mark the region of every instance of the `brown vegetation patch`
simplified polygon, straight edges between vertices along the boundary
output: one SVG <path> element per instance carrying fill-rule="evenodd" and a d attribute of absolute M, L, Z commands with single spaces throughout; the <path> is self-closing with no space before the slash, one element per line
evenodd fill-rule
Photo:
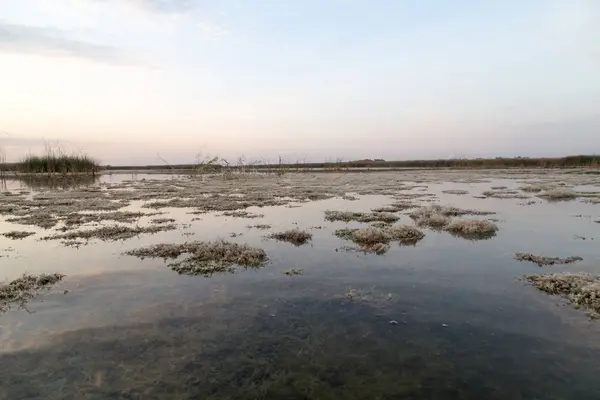
<path fill-rule="evenodd" d="M 294 229 L 285 231 L 271 234 L 267 236 L 269 238 L 294 244 L 294 245 L 299 246 L 304 244 L 311 240 L 312 234 L 308 232 L 297 229 Z"/>
<path fill-rule="evenodd" d="M 268 261 L 266 253 L 261 249 L 251 247 L 246 244 L 241 244 L 220 240 L 212 242 L 188 242 L 181 244 L 161 244 L 140 248 L 123 253 L 143 259 L 148 258 L 176 259 L 183 255 L 187 257 L 180 261 L 169 263 L 169 267 L 180 274 L 209 276 L 215 273 L 235 272 L 236 266 L 257 268 L 265 265 Z"/>
<path fill-rule="evenodd" d="M 272 228 L 272 226 L 268 224 L 256 224 L 254 225 L 247 225 L 246 227 L 249 229 L 255 228 L 256 229 L 263 230 L 267 230 Z"/>
<path fill-rule="evenodd" d="M 565 264 L 573 263 L 579 261 L 584 260 L 580 257 L 576 256 L 572 256 L 564 258 L 556 257 L 538 256 L 528 253 L 515 253 L 514 258 L 520 261 L 527 261 L 532 262 L 540 266 L 544 265 Z"/>
<path fill-rule="evenodd" d="M 263 218 L 264 216 L 263 214 L 259 214 L 246 211 L 242 210 L 237 210 L 239 211 L 229 211 L 223 212 L 222 216 L 232 217 L 237 218 L 248 218 L 252 219 L 259 218 Z"/>
<path fill-rule="evenodd" d="M 378 221 L 390 223 L 395 222 L 401 218 L 393 214 L 384 212 L 375 212 L 369 213 L 346 211 L 336 211 L 326 210 L 325 213 L 325 219 L 332 222 L 336 221 L 340 221 L 347 222 L 353 221 L 365 223 Z"/>
<path fill-rule="evenodd" d="M 484 239 L 492 237 L 495 235 L 498 228 L 495 224 L 487 220 L 469 219 L 454 219 L 443 229 L 457 236 L 469 239 Z"/>
<path fill-rule="evenodd" d="M 178 227 L 173 224 L 161 224 L 161 225 L 142 227 L 129 227 L 120 225 L 104 226 L 94 229 L 66 232 L 68 233 L 50 235 L 42 238 L 42 240 L 63 240 L 68 241 L 80 239 L 88 240 L 95 239 L 99 239 L 103 241 L 115 241 L 128 239 L 143 234 L 152 234 L 164 231 L 174 230 Z"/>
<path fill-rule="evenodd" d="M 450 189 L 448 190 L 444 190 L 441 192 L 447 194 L 460 195 L 465 195 L 469 193 L 467 190 L 460 190 L 454 189 Z"/>
<path fill-rule="evenodd" d="M 568 189 L 558 188 L 548 190 L 538 195 L 538 197 L 545 199 L 549 201 L 563 201 L 572 200 L 578 197 L 576 192 Z"/>
<path fill-rule="evenodd" d="M 382 254 L 386 252 L 389 248 L 388 244 L 393 241 L 397 241 L 401 244 L 412 245 L 424 238 L 425 234 L 417 228 L 411 226 L 403 225 L 401 226 L 392 226 L 380 228 L 376 227 L 359 228 L 351 229 L 346 228 L 337 230 L 333 233 L 339 237 L 353 242 L 359 245 L 361 251 Z"/>
<path fill-rule="evenodd" d="M 35 235 L 35 232 L 21 231 L 11 231 L 3 234 L 1 235 L 10 239 L 15 240 L 23 239 L 32 235 Z"/>
<path fill-rule="evenodd" d="M 525 275 L 524 278 L 531 283 L 538 289 L 547 293 L 561 296 L 565 298 L 577 308 L 583 307 L 591 318 L 598 318 L 600 315 L 600 277 L 584 273 L 554 273 L 552 274 L 533 274 Z"/>

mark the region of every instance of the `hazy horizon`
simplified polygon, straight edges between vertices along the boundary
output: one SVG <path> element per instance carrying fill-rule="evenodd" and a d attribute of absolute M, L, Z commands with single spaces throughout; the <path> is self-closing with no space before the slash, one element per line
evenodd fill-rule
<path fill-rule="evenodd" d="M 592 0 L 536 0 L 493 2 L 462 1 L 357 1 L 345 0 L 286 2 L 271 0 L 254 3 L 231 0 L 9 0 L 0 5 L 0 145 L 12 162 L 29 153 L 43 152 L 44 141 L 59 142 L 72 151 L 84 151 L 104 164 L 123 165 L 161 164 L 160 156 L 172 164 L 193 162 L 198 153 L 232 159 L 242 155 L 251 160 L 319 161 L 341 159 L 383 158 L 387 160 L 511 156 L 557 156 L 600 153 L 600 2 Z"/>

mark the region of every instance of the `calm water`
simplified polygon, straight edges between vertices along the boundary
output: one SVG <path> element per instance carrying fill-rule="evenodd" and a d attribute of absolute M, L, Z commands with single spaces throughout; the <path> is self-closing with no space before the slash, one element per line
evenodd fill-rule
<path fill-rule="evenodd" d="M 0 316 L 0 399 L 559 399 L 600 399 L 600 322 L 591 321 L 558 298 L 544 295 L 519 279 L 525 272 L 600 271 L 600 205 L 577 201 L 550 203 L 544 201 L 524 207 L 521 199 L 478 199 L 471 197 L 495 186 L 519 187 L 516 180 L 494 180 L 483 183 L 426 183 L 429 193 L 437 193 L 440 204 L 497 212 L 499 233 L 490 240 L 471 241 L 426 229 L 426 237 L 415 246 L 394 246 L 382 256 L 336 250 L 349 243 L 331 234 L 347 224 L 322 220 L 326 209 L 366 211 L 393 202 L 387 196 L 360 196 L 358 201 L 334 199 L 306 203 L 298 207 L 249 208 L 266 216 L 259 219 L 227 218 L 208 213 L 193 223 L 187 209 L 164 209 L 178 221 L 191 226 L 119 242 L 93 242 L 78 249 L 64 247 L 57 241 L 39 241 L 40 234 L 17 242 L 1 237 L 0 278 L 13 279 L 24 273 L 59 272 L 68 276 L 63 281 L 30 303 L 28 312 L 16 308 Z M 123 251 L 154 243 L 179 243 L 188 240 L 213 240 L 219 237 L 264 248 L 272 262 L 264 268 L 210 277 L 181 276 L 167 268 L 163 261 L 122 256 Z M 265 232 L 245 227 L 257 223 L 273 224 L 272 232 L 297 227 L 312 231 L 312 243 L 301 247 L 262 238 Z M 515 252 L 583 257 L 584 262 L 543 268 L 511 259 Z M 0 232 L 17 229 L 44 231 L 2 222 Z M 471 194 L 460 196 L 441 193 L 448 189 L 467 189 Z M 290 268 L 303 268 L 302 276 L 286 276 L 281 273 Z M 7 190 L 17 190 L 23 183 L 7 182 Z M 358 294 L 349 300 L 345 294 L 351 289 Z M 141 203 L 135 203 L 125 209 L 136 210 Z M 412 223 L 405 214 L 400 222 Z M 231 232 L 244 234 L 230 239 Z M 124 177 L 103 177 L 115 181 Z"/>

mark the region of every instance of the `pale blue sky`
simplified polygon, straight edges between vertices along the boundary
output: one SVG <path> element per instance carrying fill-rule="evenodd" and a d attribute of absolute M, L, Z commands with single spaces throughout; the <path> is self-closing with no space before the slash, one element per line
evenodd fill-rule
<path fill-rule="evenodd" d="M 82 149 L 106 163 L 158 163 L 157 153 L 171 162 L 192 161 L 198 152 L 232 158 L 243 154 L 252 159 L 305 159 L 310 160 L 368 158 L 403 159 L 466 156 L 557 155 L 600 152 L 600 0 L 447 1 L 443 0 L 293 0 L 7 0 L 0 2 L 0 133 L 0 143 L 12 160 L 29 151 L 38 151 L 43 140 L 58 140 L 73 149 Z"/>

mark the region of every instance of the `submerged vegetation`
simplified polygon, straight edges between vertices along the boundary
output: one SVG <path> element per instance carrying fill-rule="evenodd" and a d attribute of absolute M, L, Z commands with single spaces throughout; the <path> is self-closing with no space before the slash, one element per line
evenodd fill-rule
<path fill-rule="evenodd" d="M 541 266 L 545 265 L 564 264 L 568 264 L 584 260 L 580 257 L 576 256 L 572 256 L 564 258 L 557 257 L 537 256 L 530 253 L 515 253 L 514 258 L 520 261 L 527 261 L 532 262 Z"/>
<path fill-rule="evenodd" d="M 212 242 L 204 242 L 198 241 L 179 244 L 159 244 L 128 251 L 123 254 L 139 257 L 140 259 L 149 258 L 176 259 L 183 255 L 187 256 L 182 260 L 169 263 L 169 267 L 180 274 L 209 276 L 215 273 L 235 272 L 236 266 L 258 268 L 263 266 L 268 262 L 268 258 L 264 250 L 251 247 L 246 244 L 241 244 L 220 240 Z"/>
<path fill-rule="evenodd" d="M 286 242 L 291 243 L 297 246 L 303 245 L 312 239 L 312 234 L 308 232 L 298 229 L 293 229 L 281 232 L 273 233 L 267 236 L 268 238 Z"/>
<path fill-rule="evenodd" d="M 49 288 L 64 278 L 62 274 L 55 273 L 53 274 L 27 275 L 25 274 L 19 278 L 9 282 L 0 284 L 0 313 L 5 312 L 14 304 L 22 308 L 27 309 L 27 303 L 38 295 L 41 290 Z"/>
<path fill-rule="evenodd" d="M 533 274 L 525 275 L 524 278 L 531 283 L 538 289 L 547 293 L 562 296 L 572 303 L 576 308 L 583 307 L 590 317 L 597 318 L 600 316 L 600 277 L 584 273 L 555 273 L 551 274 Z"/>

